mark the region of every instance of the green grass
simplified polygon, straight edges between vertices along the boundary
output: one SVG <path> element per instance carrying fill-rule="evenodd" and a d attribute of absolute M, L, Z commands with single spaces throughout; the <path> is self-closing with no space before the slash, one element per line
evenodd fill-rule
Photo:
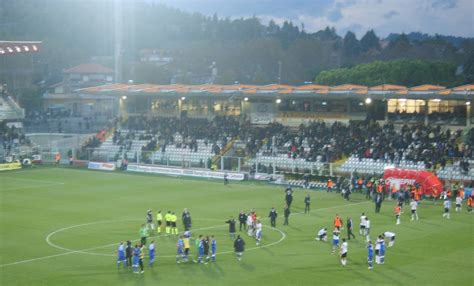
<path fill-rule="evenodd" d="M 114 173 L 62 168 L 39 168 L 31 170 L 0 172 L 0 285 L 263 285 L 474 285 L 473 258 L 473 215 L 467 214 L 464 208 L 462 213 L 452 213 L 450 220 L 442 219 L 442 205 L 424 201 L 419 208 L 420 221 L 410 223 L 408 212 L 403 215 L 401 225 L 395 226 L 392 201 L 385 201 L 381 214 L 373 214 L 374 205 L 356 194 L 349 203 L 337 195 L 319 191 L 296 190 L 290 218 L 290 226 L 283 226 L 283 188 L 257 183 L 232 183 L 224 187 L 222 182 L 122 173 Z M 202 265 L 191 263 L 177 265 L 174 258 L 176 238 L 163 236 L 156 238 L 158 257 L 154 268 L 146 268 L 143 275 L 132 274 L 128 269 L 117 270 L 115 252 L 118 242 L 129 239 L 137 239 L 139 226 L 144 221 L 146 209 L 181 212 L 186 206 L 192 214 L 194 234 L 215 235 L 218 243 L 218 260 L 216 264 Z M 376 265 L 372 272 L 367 269 L 365 242 L 361 237 L 350 241 L 348 267 L 342 268 L 337 255 L 331 255 L 330 243 L 315 242 L 315 233 L 322 227 L 330 227 L 337 212 L 345 219 L 350 215 L 357 226 L 364 210 L 372 221 L 372 237 L 385 231 L 395 231 L 397 239 L 395 246 L 387 250 L 385 266 Z M 232 215 L 237 218 L 239 211 L 254 208 L 261 217 L 266 217 L 272 205 L 279 211 L 277 226 L 282 232 L 264 227 L 263 247 L 256 248 L 254 239 L 243 235 L 247 245 L 243 260 L 239 263 L 232 254 L 232 242 L 229 238 L 225 221 Z M 303 198 L 308 191 L 312 195 L 312 210 L 310 214 L 296 214 L 303 211 Z M 82 250 L 93 253 L 73 252 L 63 249 Z M 52 247 L 46 240 L 49 234 L 50 243 L 64 249 Z M 263 225 L 270 224 L 266 218 Z"/>

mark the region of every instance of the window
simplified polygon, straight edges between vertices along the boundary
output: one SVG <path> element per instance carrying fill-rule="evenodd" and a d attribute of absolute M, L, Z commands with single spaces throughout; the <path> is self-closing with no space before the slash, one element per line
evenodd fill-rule
<path fill-rule="evenodd" d="M 390 113 L 413 113 L 424 114 L 425 109 L 426 107 L 426 103 L 424 100 L 402 99 L 392 99 L 388 100 L 388 107 L 387 112 Z"/>

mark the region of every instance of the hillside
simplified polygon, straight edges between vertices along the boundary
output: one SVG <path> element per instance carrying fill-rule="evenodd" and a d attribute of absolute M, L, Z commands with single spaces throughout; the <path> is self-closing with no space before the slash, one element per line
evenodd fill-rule
<path fill-rule="evenodd" d="M 0 39 L 11 40 L 41 40 L 45 43 L 39 64 L 43 65 L 46 83 L 55 81 L 63 69 L 93 59 L 100 59 L 101 63 L 113 67 L 114 42 L 116 38 L 115 22 L 122 24 L 118 27 L 123 39 L 122 52 L 124 67 L 123 80 L 133 79 L 137 83 L 145 82 L 162 84 L 171 82 L 198 83 L 209 81 L 224 84 L 239 82 L 261 84 L 279 82 L 279 69 L 281 65 L 281 84 L 301 84 L 305 81 L 312 81 L 320 72 L 338 68 L 345 68 L 378 60 L 383 61 L 399 59 L 420 59 L 447 62 L 456 66 L 469 65 L 469 56 L 474 55 L 474 40 L 456 38 L 455 42 L 449 37 L 424 37 L 414 40 L 403 35 L 380 39 L 373 31 L 369 31 L 359 40 L 352 31 L 341 37 L 332 27 L 313 33 L 309 33 L 288 21 L 279 26 L 273 22 L 263 23 L 257 18 L 238 19 L 220 18 L 216 15 L 210 16 L 186 13 L 166 6 L 147 3 L 127 3 L 122 6 L 123 16 L 120 20 L 114 18 L 113 0 L 94 2 L 88 1 L 27 0 L 3 1 L 0 7 Z M 173 60 L 162 66 L 139 62 L 140 52 L 145 49 L 152 50 Z M 211 77 L 211 66 L 214 61 L 218 76 Z"/>

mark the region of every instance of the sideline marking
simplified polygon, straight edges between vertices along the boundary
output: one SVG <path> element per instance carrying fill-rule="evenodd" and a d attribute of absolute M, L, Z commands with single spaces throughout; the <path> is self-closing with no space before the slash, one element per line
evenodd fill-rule
<path fill-rule="evenodd" d="M 54 186 L 65 185 L 65 183 L 64 182 L 60 182 L 44 180 L 29 179 L 5 177 L 4 179 L 9 180 L 21 182 L 29 183 L 30 185 L 12 187 L 13 188 L 2 188 L 2 191 L 10 191 L 15 190 L 30 189 L 48 187 Z M 32 183 L 38 183 L 40 184 L 33 185 L 30 184 Z"/>
<path fill-rule="evenodd" d="M 19 190 L 28 189 L 41 188 L 45 187 L 60 186 L 65 184 L 63 183 L 53 183 L 49 184 L 36 185 L 28 186 L 18 187 L 2 189 L 2 191 L 8 191 Z"/>
<path fill-rule="evenodd" d="M 66 183 L 62 182 L 52 181 L 46 180 L 30 179 L 20 178 L 16 178 L 6 177 L 6 179 L 17 181 L 34 182 L 46 183 L 55 184 L 59 184 L 63 185 Z"/>

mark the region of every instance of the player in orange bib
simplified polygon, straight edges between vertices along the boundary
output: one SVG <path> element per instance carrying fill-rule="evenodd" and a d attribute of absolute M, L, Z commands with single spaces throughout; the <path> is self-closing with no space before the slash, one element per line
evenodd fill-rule
<path fill-rule="evenodd" d="M 327 192 L 332 192 L 332 191 L 334 184 L 332 180 L 330 178 L 327 182 Z"/>
<path fill-rule="evenodd" d="M 394 184 L 391 188 L 391 198 L 394 199 L 398 199 L 397 193 L 398 191 L 395 185 Z"/>
<path fill-rule="evenodd" d="M 396 225 L 399 225 L 400 223 L 400 219 L 401 209 L 400 205 L 397 204 L 394 209 L 394 211 L 396 218 Z"/>
<path fill-rule="evenodd" d="M 61 156 L 59 152 L 55 154 L 55 162 L 56 166 L 58 166 L 60 162 L 61 158 Z"/>
<path fill-rule="evenodd" d="M 337 213 L 336 216 L 334 220 L 334 226 L 337 230 L 341 231 L 340 230 L 343 224 L 341 219 Z"/>

